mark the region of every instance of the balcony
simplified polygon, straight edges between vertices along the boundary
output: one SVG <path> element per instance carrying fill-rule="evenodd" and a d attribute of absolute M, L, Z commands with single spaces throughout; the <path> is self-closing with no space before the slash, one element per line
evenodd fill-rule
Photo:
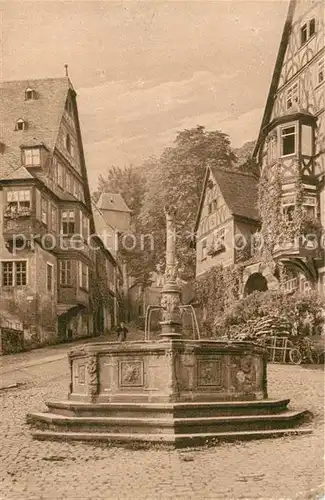
<path fill-rule="evenodd" d="M 298 290 L 299 286 L 299 282 L 298 278 L 290 278 L 292 279 L 288 279 L 283 285 L 283 291 L 288 294 Z"/>

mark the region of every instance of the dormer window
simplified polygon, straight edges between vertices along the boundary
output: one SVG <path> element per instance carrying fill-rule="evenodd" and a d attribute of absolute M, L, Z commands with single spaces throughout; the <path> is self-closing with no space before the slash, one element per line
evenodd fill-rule
<path fill-rule="evenodd" d="M 18 131 L 22 131 L 27 129 L 27 123 L 26 121 L 22 119 L 18 119 L 15 126 L 15 130 Z"/>
<path fill-rule="evenodd" d="M 24 160 L 24 165 L 27 166 L 40 166 L 41 163 L 41 159 L 40 148 L 36 147 L 37 148 L 26 148 L 23 150 Z"/>
<path fill-rule="evenodd" d="M 33 88 L 28 87 L 25 91 L 25 100 L 32 100 L 36 99 L 36 94 L 35 90 L 31 89 Z"/>

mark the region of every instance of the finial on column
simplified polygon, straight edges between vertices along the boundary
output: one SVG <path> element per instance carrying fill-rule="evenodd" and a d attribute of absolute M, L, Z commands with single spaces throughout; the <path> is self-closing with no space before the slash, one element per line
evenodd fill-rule
<path fill-rule="evenodd" d="M 65 69 L 65 76 L 68 76 L 68 64 L 66 64 L 64 65 Z"/>

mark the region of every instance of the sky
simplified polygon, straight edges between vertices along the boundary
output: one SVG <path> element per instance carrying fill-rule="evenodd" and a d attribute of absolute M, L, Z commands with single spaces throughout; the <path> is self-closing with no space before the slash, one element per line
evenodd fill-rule
<path fill-rule="evenodd" d="M 144 2 L 133 0 L 120 2 L 110 1 L 4 1 L 0 1 L 0 33 L 1 37 L 0 78 L 6 80 L 58 77 L 65 75 L 64 64 L 68 64 L 69 76 L 76 91 L 83 141 L 91 187 L 96 188 L 98 174 L 104 174 L 111 165 L 141 164 L 148 157 L 161 154 L 164 147 L 172 145 L 178 131 L 203 124 L 208 130 L 221 130 L 229 135 L 233 146 L 240 147 L 244 142 L 256 139 L 261 121 L 288 6 L 288 0 L 217 0 L 169 1 L 151 0 Z"/>

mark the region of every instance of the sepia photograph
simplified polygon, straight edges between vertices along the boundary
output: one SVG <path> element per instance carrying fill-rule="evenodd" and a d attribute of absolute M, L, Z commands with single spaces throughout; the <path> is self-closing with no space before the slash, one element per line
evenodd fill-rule
<path fill-rule="evenodd" d="M 325 400 L 325 0 L 0 0 L 0 500 L 324 500 Z"/>

